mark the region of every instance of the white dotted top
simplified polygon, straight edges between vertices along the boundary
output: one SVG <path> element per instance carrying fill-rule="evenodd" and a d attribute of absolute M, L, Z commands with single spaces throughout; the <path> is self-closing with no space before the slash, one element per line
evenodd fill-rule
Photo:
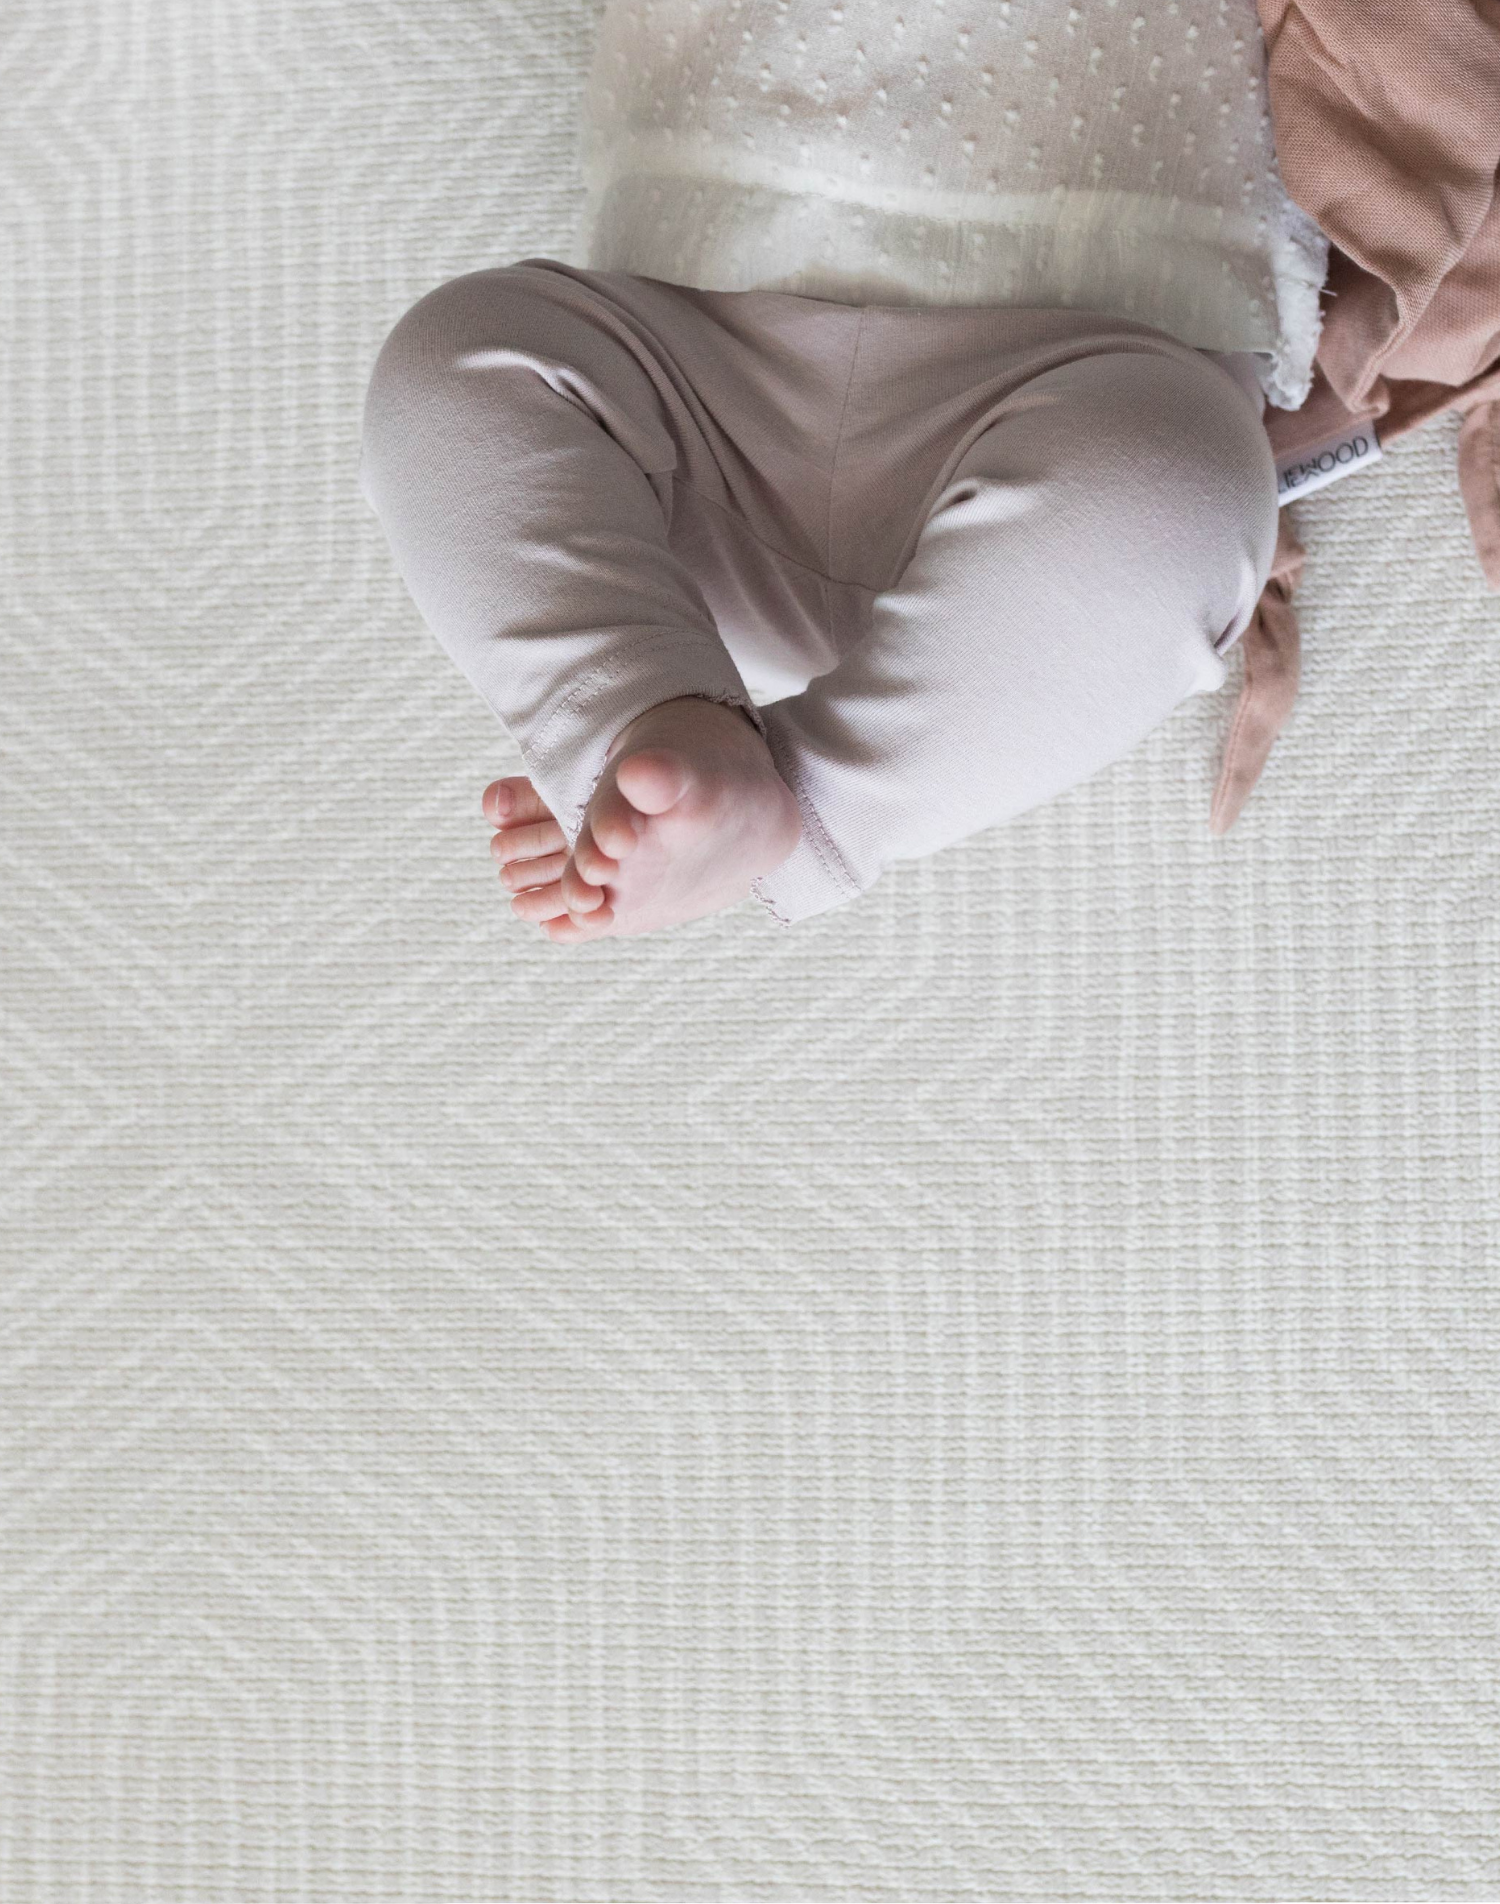
<path fill-rule="evenodd" d="M 1322 232 L 1286 195 L 1276 166 L 1256 0 L 666 0 L 607 0 L 587 91 L 581 153 L 589 195 L 572 262 L 710 289 L 778 289 L 854 303 L 1073 306 L 1144 321 L 1203 349 L 1259 351 L 1269 400 L 1294 409 L 1308 393 L 1328 251 Z"/>

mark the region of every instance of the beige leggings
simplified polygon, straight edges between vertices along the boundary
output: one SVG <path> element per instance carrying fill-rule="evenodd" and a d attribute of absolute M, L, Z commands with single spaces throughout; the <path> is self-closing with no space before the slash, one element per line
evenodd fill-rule
<path fill-rule="evenodd" d="M 1188 695 L 1214 689 L 1266 583 L 1277 537 L 1277 476 L 1249 355 L 1201 352 L 1145 325 L 1068 309 L 853 306 L 777 292 L 707 292 L 538 258 L 459 277 L 422 298 L 396 325 L 375 363 L 365 405 L 361 482 L 424 621 L 515 738 L 535 785 L 573 842 L 612 738 L 637 714 L 667 699 L 696 694 L 748 708 L 801 807 L 802 837 L 789 859 L 754 885 L 769 914 L 788 925 L 864 893 L 893 861 L 925 856 L 1052 798 L 1130 751 Z"/>

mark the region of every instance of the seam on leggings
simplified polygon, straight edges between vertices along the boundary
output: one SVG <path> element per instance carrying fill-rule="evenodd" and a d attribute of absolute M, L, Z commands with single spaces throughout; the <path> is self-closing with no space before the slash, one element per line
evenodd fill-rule
<path fill-rule="evenodd" d="M 609 677 L 610 669 L 603 663 L 596 663 L 586 669 L 554 706 L 542 725 L 531 738 L 530 745 L 540 751 L 547 735 L 554 724 L 590 686 Z M 632 649 L 635 654 L 665 646 L 678 644 L 680 637 L 675 631 L 658 633 L 640 639 Z"/>
<path fill-rule="evenodd" d="M 679 477 L 675 472 L 669 472 L 670 480 L 677 486 L 725 515 L 751 539 L 778 559 L 807 574 L 838 586 L 868 587 L 863 583 L 845 583 L 812 565 L 793 557 L 761 535 L 741 512 Z"/>
<path fill-rule="evenodd" d="M 751 880 L 751 895 L 771 918 L 782 928 L 790 928 L 793 922 L 782 914 L 764 890 L 764 876 L 757 876 Z"/>
<path fill-rule="evenodd" d="M 822 868 L 836 886 L 842 885 L 848 898 L 859 897 L 861 890 L 850 874 L 832 842 L 814 806 L 803 794 L 799 796 L 813 827 L 810 842 Z"/>
<path fill-rule="evenodd" d="M 830 467 L 827 518 L 825 528 L 825 570 L 832 570 L 832 532 L 839 456 L 859 353 L 866 314 L 865 308 L 860 307 L 846 388 L 841 406 Z"/>
<path fill-rule="evenodd" d="M 784 754 L 776 736 L 768 730 L 765 737 L 777 770 L 783 780 L 792 790 L 805 817 L 804 832 L 822 871 L 835 887 L 843 887 L 847 898 L 859 897 L 861 890 L 851 875 L 826 830 L 815 806 L 806 792 L 802 777 Z"/>
<path fill-rule="evenodd" d="M 591 277 L 611 275 L 599 272 L 585 278 L 577 275 L 579 269 L 546 259 L 526 259 L 509 266 L 509 270 L 537 269 L 544 277 L 548 293 L 557 290 L 560 279 L 576 293 L 581 293 L 585 310 L 592 304 L 603 304 L 611 314 L 628 326 L 638 340 L 659 349 L 654 333 L 629 308 L 616 302 Z M 795 568 L 841 586 L 869 587 L 863 582 L 844 583 L 812 565 L 801 562 L 761 536 L 740 512 L 682 478 L 674 467 L 645 473 L 666 475 L 671 482 L 725 514 L 761 546 Z M 855 343 L 835 447 L 835 460 L 848 404 L 865 313 L 860 308 Z M 604 429 L 597 412 L 543 376 L 542 381 Z M 833 495 L 833 477 L 830 471 L 829 527 L 825 528 L 825 561 L 828 555 Z M 562 302 L 567 303 L 568 293 L 562 292 Z"/>

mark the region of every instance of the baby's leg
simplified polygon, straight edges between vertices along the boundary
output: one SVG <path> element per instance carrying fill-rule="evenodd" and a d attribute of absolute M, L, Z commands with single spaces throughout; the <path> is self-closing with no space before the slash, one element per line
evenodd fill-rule
<path fill-rule="evenodd" d="M 803 838 L 788 860 L 753 884 L 757 896 L 788 925 L 865 892 L 894 861 L 925 856 L 1048 800 L 1128 753 L 1188 695 L 1217 687 L 1226 673 L 1222 653 L 1246 628 L 1269 573 L 1278 531 L 1275 461 L 1255 404 L 1227 371 L 1198 356 L 1117 350 L 1063 363 L 1022 385 L 962 454 L 937 494 L 897 583 L 874 599 L 868 634 L 802 693 L 764 709 L 774 759 L 802 806 Z"/>
<path fill-rule="evenodd" d="M 593 302 L 521 265 L 459 277 L 423 299 L 395 327 L 374 368 L 366 403 L 361 478 L 412 596 L 432 631 L 520 743 L 534 790 L 523 802 L 534 829 L 525 843 L 546 866 L 546 882 L 524 891 L 516 910 L 568 938 L 564 913 L 592 914 L 591 930 L 640 931 L 694 917 L 749 896 L 751 877 L 784 859 L 798 836 L 797 806 L 769 759 L 762 723 L 697 584 L 668 542 L 676 448 L 637 333 L 604 299 Z"/>

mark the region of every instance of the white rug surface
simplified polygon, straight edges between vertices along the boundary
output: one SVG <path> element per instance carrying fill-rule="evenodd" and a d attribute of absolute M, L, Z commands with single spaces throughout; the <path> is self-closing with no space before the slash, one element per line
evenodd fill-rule
<path fill-rule="evenodd" d="M 0 127 L 0 724 L 4 780 L 0 957 L 0 1897 L 7 1904 L 365 1904 L 371 1900 L 1493 1899 L 1500 1895 L 1500 673 L 1500 599 L 1485 591 L 1457 496 L 1452 418 L 1304 504 L 1306 687 L 1238 829 L 1215 842 L 1205 812 L 1235 686 L 1175 717 L 1138 755 L 1044 811 L 889 877 L 864 900 L 781 935 L 750 905 L 658 937 L 564 952 L 511 919 L 488 859 L 479 790 L 516 755 L 414 614 L 355 486 L 359 400 L 379 340 L 416 295 L 463 269 L 566 249 L 581 200 L 573 127 L 594 21 L 576 0 L 350 6 L 12 1 L 0 31 L 7 101 Z"/>

